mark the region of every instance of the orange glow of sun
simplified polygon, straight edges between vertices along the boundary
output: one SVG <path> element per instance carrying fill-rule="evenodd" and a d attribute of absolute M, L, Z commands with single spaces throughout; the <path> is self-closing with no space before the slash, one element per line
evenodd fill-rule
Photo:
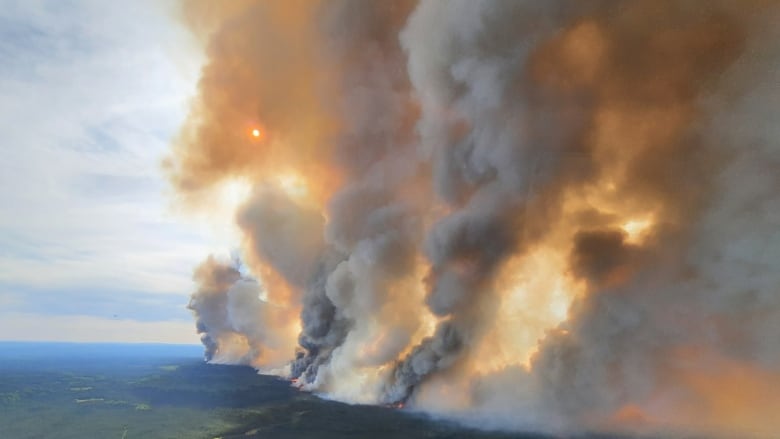
<path fill-rule="evenodd" d="M 251 138 L 256 141 L 261 141 L 265 140 L 266 136 L 266 132 L 264 128 L 260 126 L 256 126 L 249 129 L 248 133 Z"/>

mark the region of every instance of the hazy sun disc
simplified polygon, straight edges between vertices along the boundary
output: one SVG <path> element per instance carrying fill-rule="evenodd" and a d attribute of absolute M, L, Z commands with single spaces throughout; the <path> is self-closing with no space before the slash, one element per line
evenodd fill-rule
<path fill-rule="evenodd" d="M 265 140 L 267 132 L 265 130 L 263 126 L 256 126 L 247 131 L 250 137 L 253 141 L 261 141 L 261 142 Z"/>

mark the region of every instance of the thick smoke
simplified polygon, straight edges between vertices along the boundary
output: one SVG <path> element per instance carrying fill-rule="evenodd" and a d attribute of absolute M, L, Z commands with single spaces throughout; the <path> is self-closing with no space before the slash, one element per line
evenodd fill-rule
<path fill-rule="evenodd" d="M 279 319 L 277 311 L 260 297 L 261 287 L 256 281 L 241 274 L 236 263 L 226 264 L 218 262 L 211 256 L 196 269 L 194 278 L 199 287 L 192 295 L 189 307 L 197 315 L 196 328 L 206 349 L 205 360 L 220 363 L 245 364 L 254 364 L 260 362 L 269 366 L 282 367 L 287 360 L 286 347 L 278 338 L 275 332 L 283 328 L 285 323 Z"/>
<path fill-rule="evenodd" d="M 210 258 L 196 272 L 197 289 L 191 303 L 209 360 L 246 363 L 289 376 L 301 387 L 344 400 L 388 404 L 402 403 L 488 427 L 552 431 L 697 432 L 711 435 L 768 437 L 780 430 L 776 414 L 780 404 L 780 334 L 780 132 L 774 120 L 779 110 L 780 8 L 771 1 L 586 0 L 369 2 L 357 1 L 302 1 L 186 2 L 183 15 L 205 43 L 207 58 L 197 99 L 166 166 L 183 203 L 199 209 L 227 182 L 250 185 L 252 194 L 232 216 L 244 237 L 243 258 L 256 281 Z"/>

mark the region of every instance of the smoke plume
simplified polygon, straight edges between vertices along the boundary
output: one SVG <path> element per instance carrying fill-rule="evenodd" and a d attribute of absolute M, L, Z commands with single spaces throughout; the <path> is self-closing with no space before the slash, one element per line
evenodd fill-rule
<path fill-rule="evenodd" d="M 780 7 L 773 1 L 573 0 L 525 1 L 248 1 L 222 2 L 186 1 L 182 16 L 204 43 L 207 56 L 193 108 L 165 165 L 182 204 L 207 211 L 224 185 L 239 182 L 252 190 L 232 216 L 242 234 L 244 271 L 210 258 L 196 271 L 197 288 L 190 303 L 210 361 L 250 364 L 264 371 L 287 375 L 302 388 L 347 401 L 406 405 L 490 428 L 671 434 L 692 432 L 715 436 L 771 437 L 780 427 L 780 280 L 780 130 L 775 120 L 780 109 Z"/>

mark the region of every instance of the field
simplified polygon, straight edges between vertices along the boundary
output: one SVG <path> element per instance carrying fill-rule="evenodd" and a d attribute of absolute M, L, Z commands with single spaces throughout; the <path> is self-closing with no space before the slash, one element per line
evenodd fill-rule
<path fill-rule="evenodd" d="M 0 438 L 41 438 L 74 439 L 111 438 L 122 439 L 145 438 L 399 438 L 539 438 L 539 436 L 480 432 L 467 429 L 402 410 L 380 407 L 351 405 L 325 400 L 290 387 L 288 382 L 272 377 L 259 375 L 250 368 L 204 364 L 200 357 L 200 348 L 195 346 L 26 343 L 0 343 Z"/>

